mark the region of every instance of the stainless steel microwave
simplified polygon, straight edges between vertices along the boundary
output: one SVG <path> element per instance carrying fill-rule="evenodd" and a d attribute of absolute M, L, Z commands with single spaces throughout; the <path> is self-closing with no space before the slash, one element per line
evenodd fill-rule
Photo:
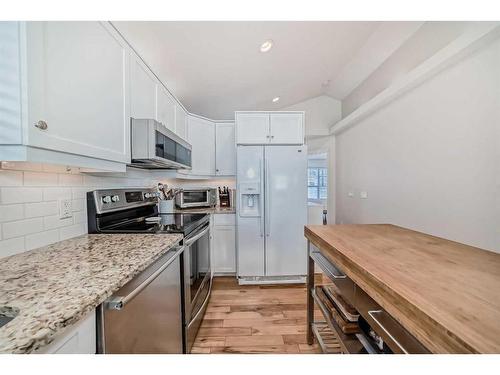
<path fill-rule="evenodd" d="M 131 118 L 131 157 L 132 161 L 130 165 L 134 167 L 146 169 L 192 169 L 191 145 L 178 136 L 161 123 L 152 119 L 135 119 Z"/>
<path fill-rule="evenodd" d="M 175 202 L 177 207 L 182 208 L 205 207 L 209 207 L 216 206 L 217 202 L 217 190 L 214 188 L 195 188 L 191 189 L 183 189 L 176 195 Z"/>

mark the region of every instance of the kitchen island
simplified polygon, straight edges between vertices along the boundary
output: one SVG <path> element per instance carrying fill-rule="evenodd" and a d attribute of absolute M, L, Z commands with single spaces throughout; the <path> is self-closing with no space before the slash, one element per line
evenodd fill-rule
<path fill-rule="evenodd" d="M 13 319 L 0 328 L 0 353 L 29 353 L 43 348 L 90 313 L 107 298 L 159 258 L 182 240 L 182 234 L 89 234 L 70 239 L 0 260 L 0 312 L 18 314 Z"/>
<path fill-rule="evenodd" d="M 339 284 L 349 300 L 374 329 L 393 344 L 394 352 L 469 353 L 500 353 L 500 254 L 465 245 L 392 225 L 345 225 L 305 226 L 305 235 L 309 242 L 308 329 L 308 339 L 312 341 L 314 324 L 311 312 L 317 299 L 314 293 L 314 262 L 329 273 L 334 284 Z M 408 341 L 411 347 L 423 346 L 423 351 L 406 350 Z"/>

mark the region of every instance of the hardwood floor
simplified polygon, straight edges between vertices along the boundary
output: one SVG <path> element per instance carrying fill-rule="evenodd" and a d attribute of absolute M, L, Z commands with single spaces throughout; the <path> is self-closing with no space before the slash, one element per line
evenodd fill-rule
<path fill-rule="evenodd" d="M 284 353 L 320 353 L 321 351 L 317 344 L 307 345 L 305 336 L 306 326 L 306 290 L 305 285 L 239 286 L 235 277 L 215 277 L 212 292 L 205 316 L 193 346 L 192 353 L 272 353 L 277 354 Z M 321 319 L 321 313 L 316 311 L 317 317 Z"/>

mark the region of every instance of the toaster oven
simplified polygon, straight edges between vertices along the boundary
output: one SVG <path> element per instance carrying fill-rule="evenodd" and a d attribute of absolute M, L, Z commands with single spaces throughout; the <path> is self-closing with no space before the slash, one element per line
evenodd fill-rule
<path fill-rule="evenodd" d="M 217 202 L 217 192 L 215 188 L 199 188 L 187 189 L 185 188 L 176 195 L 175 201 L 177 208 L 211 207 L 216 206 Z"/>

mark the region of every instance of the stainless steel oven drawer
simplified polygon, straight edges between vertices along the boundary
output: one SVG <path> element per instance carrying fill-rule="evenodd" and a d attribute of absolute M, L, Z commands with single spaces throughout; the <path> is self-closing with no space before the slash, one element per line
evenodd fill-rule
<path fill-rule="evenodd" d="M 355 296 L 353 302 L 354 306 L 371 327 L 384 341 L 394 353 L 405 354 L 419 354 L 430 353 L 425 347 L 388 313 L 374 300 L 357 285 L 355 287 Z"/>

